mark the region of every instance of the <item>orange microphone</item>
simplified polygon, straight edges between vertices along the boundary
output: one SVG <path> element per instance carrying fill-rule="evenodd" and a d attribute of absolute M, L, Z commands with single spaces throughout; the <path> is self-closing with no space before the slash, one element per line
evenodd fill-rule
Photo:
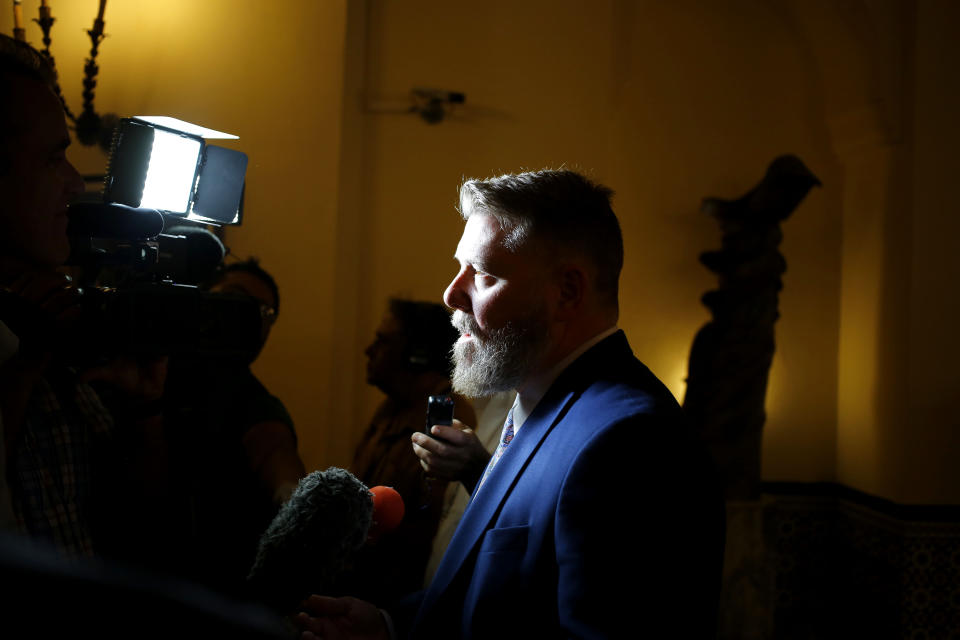
<path fill-rule="evenodd" d="M 377 485 L 369 489 L 373 502 L 373 514 L 367 538 L 369 543 L 376 543 L 380 537 L 396 528 L 404 517 L 405 507 L 402 497 L 396 490 L 388 486 Z"/>

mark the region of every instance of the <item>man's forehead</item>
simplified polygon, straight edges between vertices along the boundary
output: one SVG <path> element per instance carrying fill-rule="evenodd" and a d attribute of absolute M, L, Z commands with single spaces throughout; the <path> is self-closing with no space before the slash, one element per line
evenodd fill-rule
<path fill-rule="evenodd" d="M 61 103 L 54 93 L 44 84 L 35 80 L 7 74 L 4 78 L 5 88 L 11 89 L 12 100 L 8 101 L 4 110 L 9 122 L 5 124 L 14 135 L 31 139 L 39 146 L 55 148 L 69 144 L 70 140 Z"/>
<path fill-rule="evenodd" d="M 457 248 L 456 258 L 460 260 L 471 261 L 489 260 L 504 252 L 503 241 L 505 233 L 496 218 L 487 214 L 479 214 L 475 213 L 467 219 L 462 236 Z"/>

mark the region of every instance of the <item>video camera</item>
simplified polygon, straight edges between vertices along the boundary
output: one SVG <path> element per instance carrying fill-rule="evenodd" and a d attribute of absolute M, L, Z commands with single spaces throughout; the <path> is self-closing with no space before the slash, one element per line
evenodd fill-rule
<path fill-rule="evenodd" d="M 117 355 L 191 355 L 253 360 L 261 345 L 261 312 L 259 302 L 243 295 L 207 292 L 196 286 L 214 276 L 225 255 L 222 243 L 206 226 L 240 225 L 247 157 L 244 153 L 207 144 L 206 139 L 236 137 L 171 118 L 139 116 L 121 120 L 115 132 L 101 200 L 76 203 L 70 207 L 68 233 L 72 249 L 68 264 L 76 267 L 75 281 L 83 290 L 79 335 L 84 337 L 79 359 Z"/>

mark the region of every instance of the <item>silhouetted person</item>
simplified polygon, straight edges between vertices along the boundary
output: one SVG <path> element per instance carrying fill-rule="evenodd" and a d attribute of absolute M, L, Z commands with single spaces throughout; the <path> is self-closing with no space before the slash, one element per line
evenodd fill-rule
<path fill-rule="evenodd" d="M 0 83 L 5 98 L 0 102 L 0 343 L 0 411 L 3 434 L 3 467 L 15 528 L 30 537 L 45 541 L 69 556 L 115 555 L 143 561 L 162 535 L 167 484 L 165 450 L 158 402 L 163 393 L 166 364 L 161 358 L 142 361 L 124 357 L 94 368 L 79 371 L 64 354 L 84 339 L 71 333 L 80 314 L 80 293 L 58 269 L 71 252 L 66 232 L 68 204 L 83 191 L 83 182 L 64 154 L 70 142 L 61 102 L 54 93 L 55 75 L 47 60 L 29 46 L 2 35 L 0 39 Z"/>
<path fill-rule="evenodd" d="M 162 638 L 224 634 L 234 638 L 284 638 L 282 627 L 268 612 L 248 605 L 241 607 L 206 590 L 149 574 L 98 556 L 122 557 L 142 565 L 167 551 L 165 520 L 168 494 L 166 453 L 160 409 L 166 371 L 166 361 L 124 358 L 82 372 L 65 360 L 63 350 L 78 318 L 80 294 L 58 269 L 70 251 L 66 233 L 68 203 L 83 191 L 81 178 L 63 154 L 70 143 L 61 103 L 53 91 L 55 76 L 46 59 L 29 46 L 0 34 L 0 285 L 0 490 L 8 500 L 1 500 L 0 524 L 13 531 L 0 531 L 0 588 L 4 594 L 0 637 L 33 637 L 60 623 L 81 638 Z"/>

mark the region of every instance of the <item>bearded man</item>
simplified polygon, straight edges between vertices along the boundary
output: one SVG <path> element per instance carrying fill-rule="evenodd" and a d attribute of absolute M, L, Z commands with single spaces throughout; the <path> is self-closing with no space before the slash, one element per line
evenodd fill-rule
<path fill-rule="evenodd" d="M 484 395 L 515 388 L 518 397 L 505 423 L 501 443 L 477 481 L 470 502 L 428 589 L 386 613 L 356 599 L 312 597 L 298 620 L 303 629 L 323 637 L 504 638 L 591 637 L 710 638 L 714 633 L 723 551 L 723 506 L 707 453 L 686 426 L 681 409 L 666 388 L 634 356 L 623 332 L 618 329 L 618 281 L 623 259 L 621 229 L 609 203 L 613 192 L 572 171 L 550 170 L 466 182 L 461 188 L 461 213 L 466 222 L 455 256 L 460 269 L 443 296 L 461 336 L 455 346 L 454 389 L 468 395 Z M 456 452 L 472 446 L 469 428 L 456 422 L 453 427 L 433 426 L 432 437 L 414 435 L 415 451 L 427 468 L 437 470 Z"/>

